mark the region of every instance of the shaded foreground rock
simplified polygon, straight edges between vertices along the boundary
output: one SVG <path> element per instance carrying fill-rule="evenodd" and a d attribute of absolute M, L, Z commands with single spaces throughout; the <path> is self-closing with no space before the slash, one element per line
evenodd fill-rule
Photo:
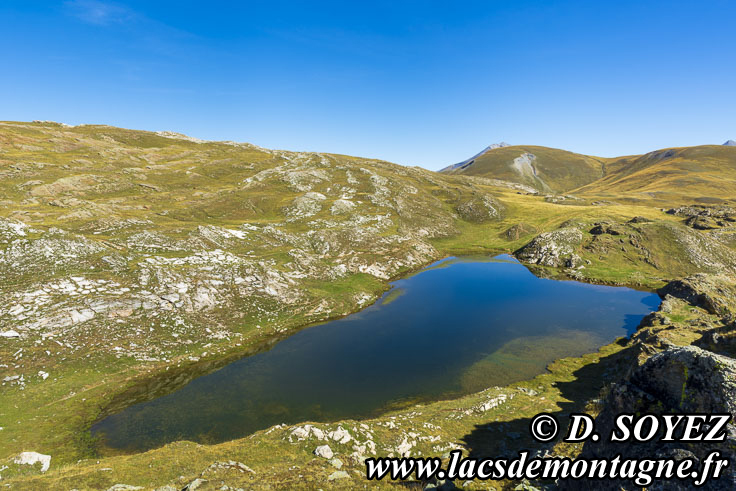
<path fill-rule="evenodd" d="M 723 458 L 729 459 L 729 466 L 719 479 L 707 481 L 702 489 L 733 489 L 736 484 L 736 426 L 728 424 L 726 440 L 722 442 L 661 442 L 665 429 L 660 429 L 659 434 L 648 442 L 610 442 L 609 437 L 614 429 L 617 416 L 624 413 L 642 414 L 695 413 L 736 413 L 736 360 L 692 346 L 673 347 L 652 356 L 625 381 L 615 384 L 606 398 L 603 409 L 595 421 L 596 430 L 602 437 L 599 442 L 587 441 L 579 458 L 592 459 L 613 459 L 617 454 L 626 459 L 674 459 L 693 458 L 698 463 L 713 451 L 719 451 Z M 583 480 L 561 482 L 563 489 L 642 489 L 632 481 L 621 480 L 611 481 L 595 481 Z M 662 489 L 689 489 L 693 483 L 673 480 L 661 482 Z M 675 431 L 675 439 L 682 436 L 683 425 Z"/>

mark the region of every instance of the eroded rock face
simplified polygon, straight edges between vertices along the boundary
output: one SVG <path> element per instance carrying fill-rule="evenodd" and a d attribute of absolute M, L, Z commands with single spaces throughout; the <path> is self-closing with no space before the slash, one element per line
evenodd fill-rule
<path fill-rule="evenodd" d="M 575 253 L 583 241 L 583 234 L 578 228 L 570 227 L 565 227 L 551 232 L 543 233 L 534 238 L 530 243 L 523 247 L 515 253 L 516 257 L 525 262 L 546 266 L 557 267 L 576 267 L 581 261 L 580 257 Z"/>
<path fill-rule="evenodd" d="M 660 442 L 665 430 L 649 442 L 610 442 L 608 437 L 615 428 L 615 419 L 619 414 L 718 413 L 736 414 L 736 360 L 692 346 L 672 347 L 652 356 L 630 375 L 628 379 L 614 385 L 605 400 L 603 409 L 595 421 L 596 432 L 605 436 L 597 442 L 587 441 L 579 457 L 588 459 L 601 458 L 611 459 L 620 454 L 629 459 L 658 458 L 686 458 L 703 459 L 712 451 L 718 450 L 730 463 L 725 475 L 718 479 L 709 481 L 703 489 L 732 489 L 736 481 L 736 452 L 736 426 L 728 425 L 726 442 Z M 566 482 L 562 486 L 567 489 L 641 489 L 632 482 L 624 481 Z M 680 429 L 675 431 L 676 437 L 682 435 L 682 424 Z"/>

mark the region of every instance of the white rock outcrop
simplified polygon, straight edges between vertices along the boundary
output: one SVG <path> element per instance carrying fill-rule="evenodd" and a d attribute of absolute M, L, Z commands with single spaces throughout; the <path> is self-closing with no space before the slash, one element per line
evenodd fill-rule
<path fill-rule="evenodd" d="M 51 456 L 42 454 L 35 452 L 23 452 L 14 459 L 14 463 L 18 465 L 34 465 L 37 463 L 41 463 L 41 472 L 45 472 L 49 469 L 51 460 Z"/>

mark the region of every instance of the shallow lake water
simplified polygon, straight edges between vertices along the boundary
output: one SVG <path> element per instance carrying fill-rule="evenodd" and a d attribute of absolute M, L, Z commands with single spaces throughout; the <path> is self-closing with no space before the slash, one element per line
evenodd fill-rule
<path fill-rule="evenodd" d="M 455 397 L 493 386 L 522 381 L 543 372 L 548 363 L 561 357 L 584 354 L 634 331 L 642 317 L 659 305 L 658 295 L 629 289 L 538 278 L 510 256 L 491 258 L 473 257 L 444 259 L 405 279 L 398 280 L 379 302 L 356 314 L 299 331 L 264 352 L 236 361 L 213 373 L 198 378 L 173 393 L 128 408 L 97 423 L 91 430 L 106 446 L 129 451 L 145 450 L 180 439 L 211 443 L 237 438 L 276 424 L 368 417 L 402 405 Z"/>

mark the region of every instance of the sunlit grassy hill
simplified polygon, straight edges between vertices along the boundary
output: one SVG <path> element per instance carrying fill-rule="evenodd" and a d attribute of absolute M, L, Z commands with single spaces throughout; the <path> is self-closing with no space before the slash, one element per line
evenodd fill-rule
<path fill-rule="evenodd" d="M 530 186 L 541 192 L 565 192 L 580 186 L 591 183 L 605 175 L 607 163 L 613 159 L 593 157 L 557 149 L 538 146 L 518 146 L 514 145 L 491 149 L 459 167 L 444 171 L 447 173 L 501 179 L 516 182 Z"/>
<path fill-rule="evenodd" d="M 623 158 L 611 166 L 607 176 L 572 191 L 584 195 L 607 196 L 613 198 L 623 196 L 636 199 L 653 198 L 663 200 L 690 197 L 695 203 L 718 203 L 736 198 L 736 147 L 721 145 L 707 145 L 691 147 L 663 149 L 640 156 Z"/>
<path fill-rule="evenodd" d="M 458 167 L 445 169 L 444 173 L 502 179 L 530 186 L 543 193 L 568 193 L 601 198 L 653 199 L 664 202 L 670 200 L 682 200 L 691 197 L 700 203 L 718 203 L 736 196 L 736 147 L 725 145 L 705 145 L 693 147 L 663 149 L 639 156 L 608 158 L 593 157 L 545 147 L 523 146 L 510 146 L 492 149 Z"/>

